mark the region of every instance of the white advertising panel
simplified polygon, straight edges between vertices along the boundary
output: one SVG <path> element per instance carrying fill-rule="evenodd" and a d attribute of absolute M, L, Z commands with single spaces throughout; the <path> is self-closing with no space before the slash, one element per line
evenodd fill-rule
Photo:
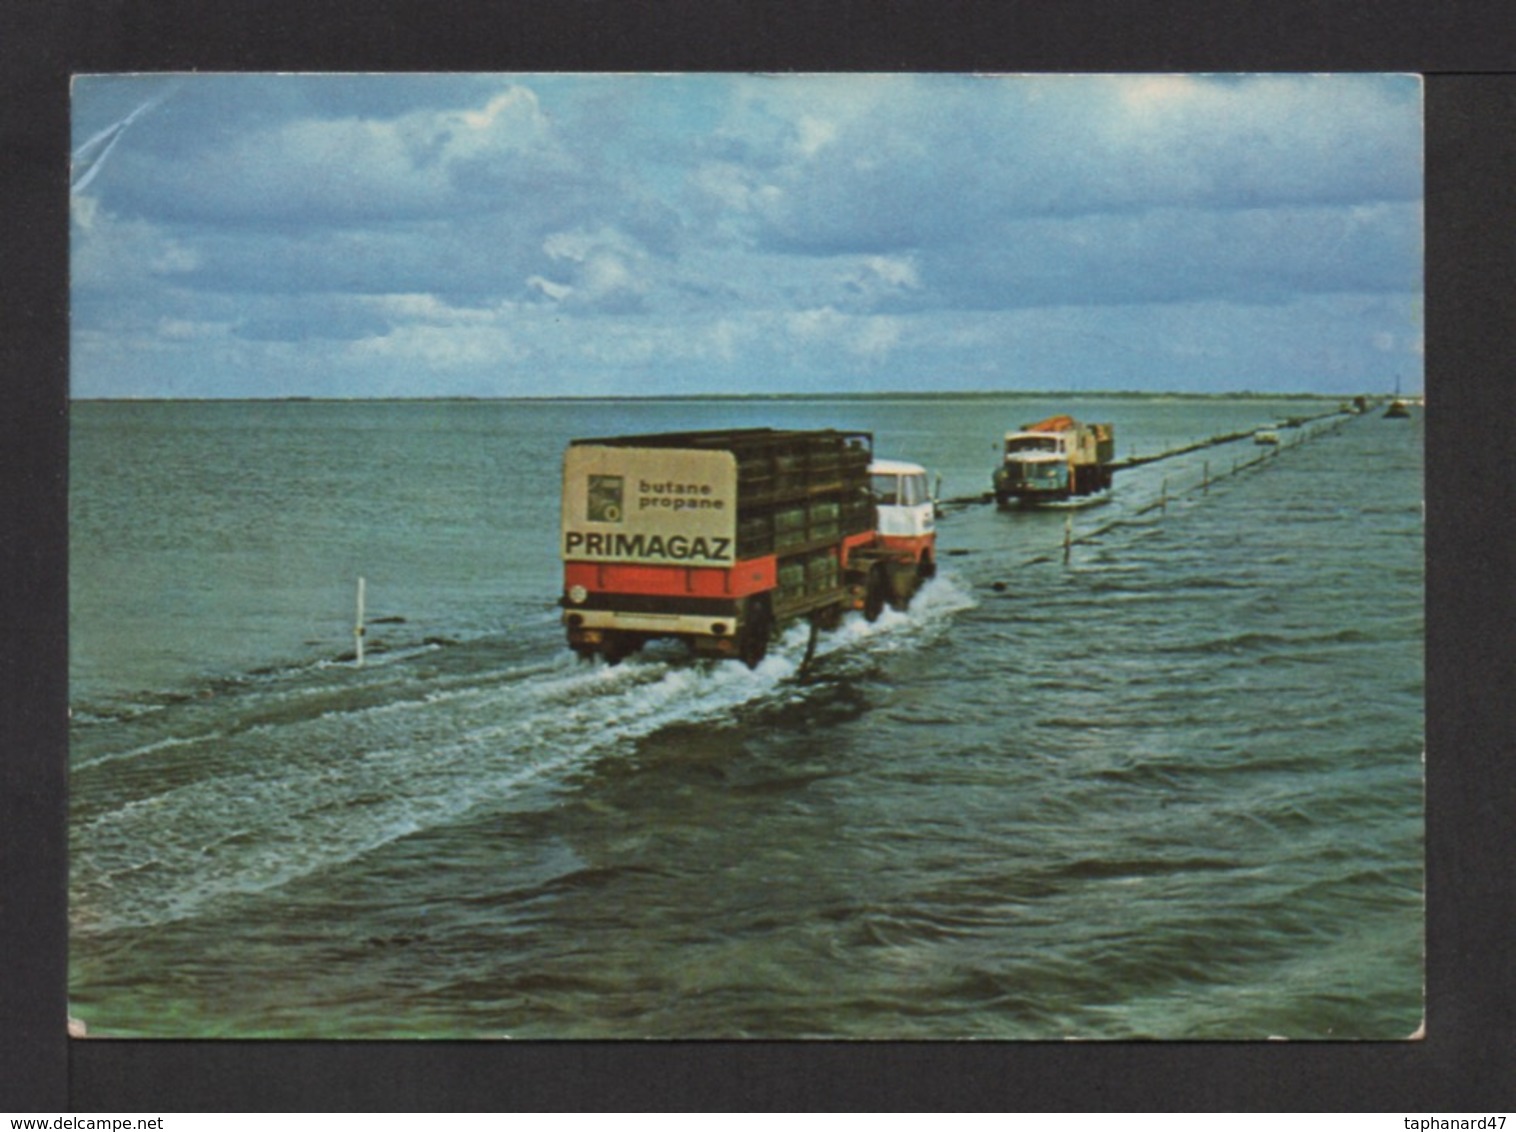
<path fill-rule="evenodd" d="M 737 464 L 729 452 L 682 449 L 621 447 L 612 445 L 573 445 L 566 452 L 564 470 L 561 555 L 565 560 L 699 566 L 732 566 L 736 559 L 737 495 Z"/>

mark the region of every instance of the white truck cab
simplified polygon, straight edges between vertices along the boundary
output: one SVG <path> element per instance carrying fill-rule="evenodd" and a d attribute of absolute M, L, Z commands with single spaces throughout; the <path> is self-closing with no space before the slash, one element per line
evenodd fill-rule
<path fill-rule="evenodd" d="M 919 465 L 893 460 L 875 460 L 868 467 L 878 513 L 878 532 L 886 539 L 919 539 L 933 533 L 935 525 L 935 503 L 930 492 L 926 470 Z"/>

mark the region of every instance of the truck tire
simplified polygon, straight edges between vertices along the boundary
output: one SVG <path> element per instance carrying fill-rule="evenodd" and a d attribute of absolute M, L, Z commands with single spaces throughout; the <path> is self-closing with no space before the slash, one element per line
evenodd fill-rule
<path fill-rule="evenodd" d="M 772 618 L 766 603 L 757 600 L 750 609 L 738 643 L 738 656 L 749 669 L 755 669 L 766 656 L 772 629 Z"/>
<path fill-rule="evenodd" d="M 904 612 L 908 610 L 919 583 L 919 577 L 914 567 L 902 563 L 891 567 L 887 573 L 888 583 L 888 602 L 891 608 L 899 612 Z"/>
<path fill-rule="evenodd" d="M 603 656 L 608 666 L 615 666 L 628 657 L 639 651 L 643 643 L 641 639 L 631 634 L 617 634 L 609 637 L 603 647 Z"/>
<path fill-rule="evenodd" d="M 936 573 L 930 558 L 925 556 L 913 566 L 907 563 L 900 564 L 891 571 L 891 581 L 889 603 L 893 609 L 903 612 L 909 609 L 915 597 L 921 589 Z"/>
<path fill-rule="evenodd" d="M 880 616 L 890 595 L 890 584 L 888 575 L 883 564 L 877 564 L 870 570 L 866 586 L 863 611 L 866 621 L 873 622 Z"/>

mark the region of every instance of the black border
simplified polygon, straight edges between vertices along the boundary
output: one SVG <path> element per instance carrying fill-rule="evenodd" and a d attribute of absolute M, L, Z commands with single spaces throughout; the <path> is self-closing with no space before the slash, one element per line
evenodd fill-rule
<path fill-rule="evenodd" d="M 1511 388 L 1516 297 L 1516 81 L 1516 27 L 1505 4 L 1279 0 L 1265 5 L 1194 0 L 943 1 L 577 0 L 573 2 L 338 0 L 14 0 L 0 11 L 0 196 L 7 204 L 0 307 L 0 466 L 4 470 L 5 528 L 0 554 L 0 1112 L 389 1111 L 1466 1111 L 1510 1106 L 1516 1082 L 1516 931 L 1511 628 L 1516 625 Z M 424 1043 L 70 1042 L 65 1038 L 66 536 L 68 75 L 133 70 L 1338 71 L 1426 71 L 1428 146 L 1428 884 L 1429 1037 L 1404 1043 L 857 1043 Z"/>

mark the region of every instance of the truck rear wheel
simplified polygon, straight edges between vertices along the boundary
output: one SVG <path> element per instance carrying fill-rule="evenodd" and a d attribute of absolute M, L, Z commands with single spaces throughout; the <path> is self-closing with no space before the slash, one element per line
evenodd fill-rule
<path fill-rule="evenodd" d="M 630 634 L 618 634 L 609 637 L 604 644 L 602 654 L 608 666 L 614 666 L 635 653 L 641 648 L 643 641 L 639 638 Z"/>
<path fill-rule="evenodd" d="M 755 669 L 765 658 L 772 630 L 772 619 L 767 605 L 759 601 L 751 607 L 739 639 L 738 648 L 738 656 L 749 669 Z"/>

